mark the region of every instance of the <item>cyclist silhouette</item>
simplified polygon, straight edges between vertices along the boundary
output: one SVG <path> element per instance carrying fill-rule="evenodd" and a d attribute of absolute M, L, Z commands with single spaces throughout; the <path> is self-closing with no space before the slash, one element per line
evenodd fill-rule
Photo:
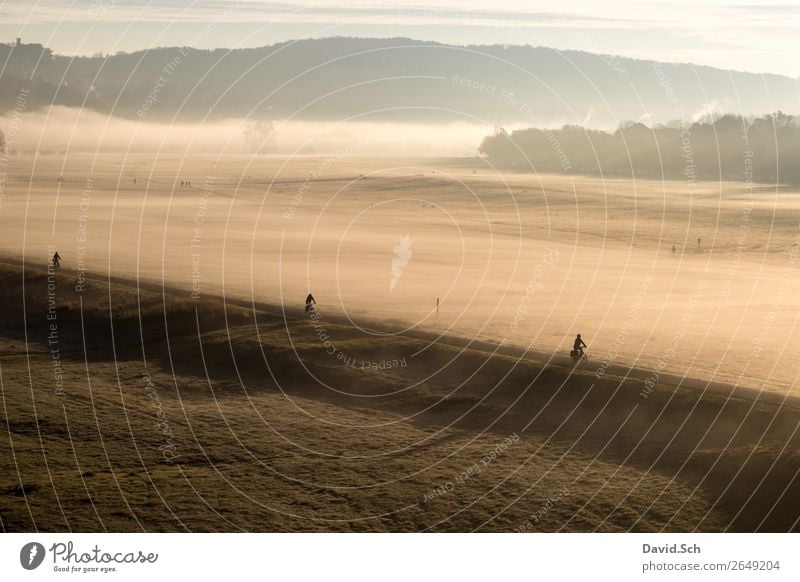
<path fill-rule="evenodd" d="M 577 351 L 582 355 L 584 354 L 583 348 L 588 347 L 582 339 L 580 334 L 577 334 L 577 336 L 575 339 L 573 348 Z"/>

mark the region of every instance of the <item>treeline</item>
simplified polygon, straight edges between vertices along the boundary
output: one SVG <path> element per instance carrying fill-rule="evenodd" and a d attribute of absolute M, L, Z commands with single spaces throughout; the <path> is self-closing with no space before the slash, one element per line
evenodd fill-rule
<path fill-rule="evenodd" d="M 728 115 L 693 123 L 676 122 L 651 128 L 639 123 L 624 124 L 613 133 L 568 126 L 553 130 L 532 128 L 510 132 L 499 130 L 483 140 L 479 150 L 495 167 L 528 171 L 663 179 L 712 180 L 749 180 L 761 182 L 800 183 L 800 118 L 778 112 L 757 118 Z"/>

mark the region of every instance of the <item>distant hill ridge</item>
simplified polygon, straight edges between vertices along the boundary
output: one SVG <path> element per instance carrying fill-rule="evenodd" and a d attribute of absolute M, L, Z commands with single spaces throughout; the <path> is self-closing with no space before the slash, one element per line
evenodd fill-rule
<path fill-rule="evenodd" d="M 753 74 L 685 64 L 658 63 L 589 53 L 528 46 L 457 46 L 407 39 L 327 38 L 290 41 L 257 48 L 204 50 L 175 47 L 91 57 L 63 57 L 38 44 L 0 45 L 0 110 L 7 113 L 17 107 L 19 94 L 25 90 L 27 111 L 53 104 L 89 108 L 123 117 L 150 120 L 229 118 L 332 120 L 354 117 L 358 119 L 437 122 L 472 121 L 501 125 L 583 124 L 592 127 L 616 127 L 623 119 L 660 123 L 680 117 L 690 119 L 709 111 L 754 115 L 774 111 L 798 112 L 798 80 L 773 74 Z"/>

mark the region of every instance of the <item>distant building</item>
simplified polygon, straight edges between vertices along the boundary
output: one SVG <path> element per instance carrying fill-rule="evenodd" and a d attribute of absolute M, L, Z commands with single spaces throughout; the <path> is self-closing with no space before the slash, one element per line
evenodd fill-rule
<path fill-rule="evenodd" d="M 53 58 L 52 50 L 44 47 L 41 43 L 23 43 L 21 37 L 17 37 L 15 43 L 11 44 L 3 44 L 11 49 L 13 54 L 25 56 L 22 58 L 31 58 L 38 59 L 42 57 L 48 58 Z"/>

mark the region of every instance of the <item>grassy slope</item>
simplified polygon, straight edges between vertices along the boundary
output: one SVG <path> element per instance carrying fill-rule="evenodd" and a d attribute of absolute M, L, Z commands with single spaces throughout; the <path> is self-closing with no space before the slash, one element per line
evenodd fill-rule
<path fill-rule="evenodd" d="M 739 392 L 731 395 L 663 384 L 644 400 L 640 380 L 606 376 L 598 381 L 592 373 L 477 349 L 464 349 L 411 336 L 366 336 L 351 325 L 323 322 L 338 351 L 366 360 L 406 358 L 406 367 L 375 371 L 349 367 L 327 353 L 310 321 L 267 308 L 252 311 L 214 298 L 197 302 L 177 292 L 161 292 L 93 279 L 79 298 L 69 272 L 56 275 L 58 340 L 65 380 L 63 397 L 55 392 L 52 360 L 47 346 L 47 273 L 6 264 L 0 271 L 0 292 L 5 309 L 0 331 L 1 426 L 0 517 L 4 530 L 252 530 L 267 531 L 546 530 L 786 530 L 797 526 L 800 458 L 797 431 L 800 409 L 795 401 L 779 404 Z M 485 464 L 481 461 L 514 433 L 520 437 Z M 159 446 L 178 456 L 168 464 Z"/>

